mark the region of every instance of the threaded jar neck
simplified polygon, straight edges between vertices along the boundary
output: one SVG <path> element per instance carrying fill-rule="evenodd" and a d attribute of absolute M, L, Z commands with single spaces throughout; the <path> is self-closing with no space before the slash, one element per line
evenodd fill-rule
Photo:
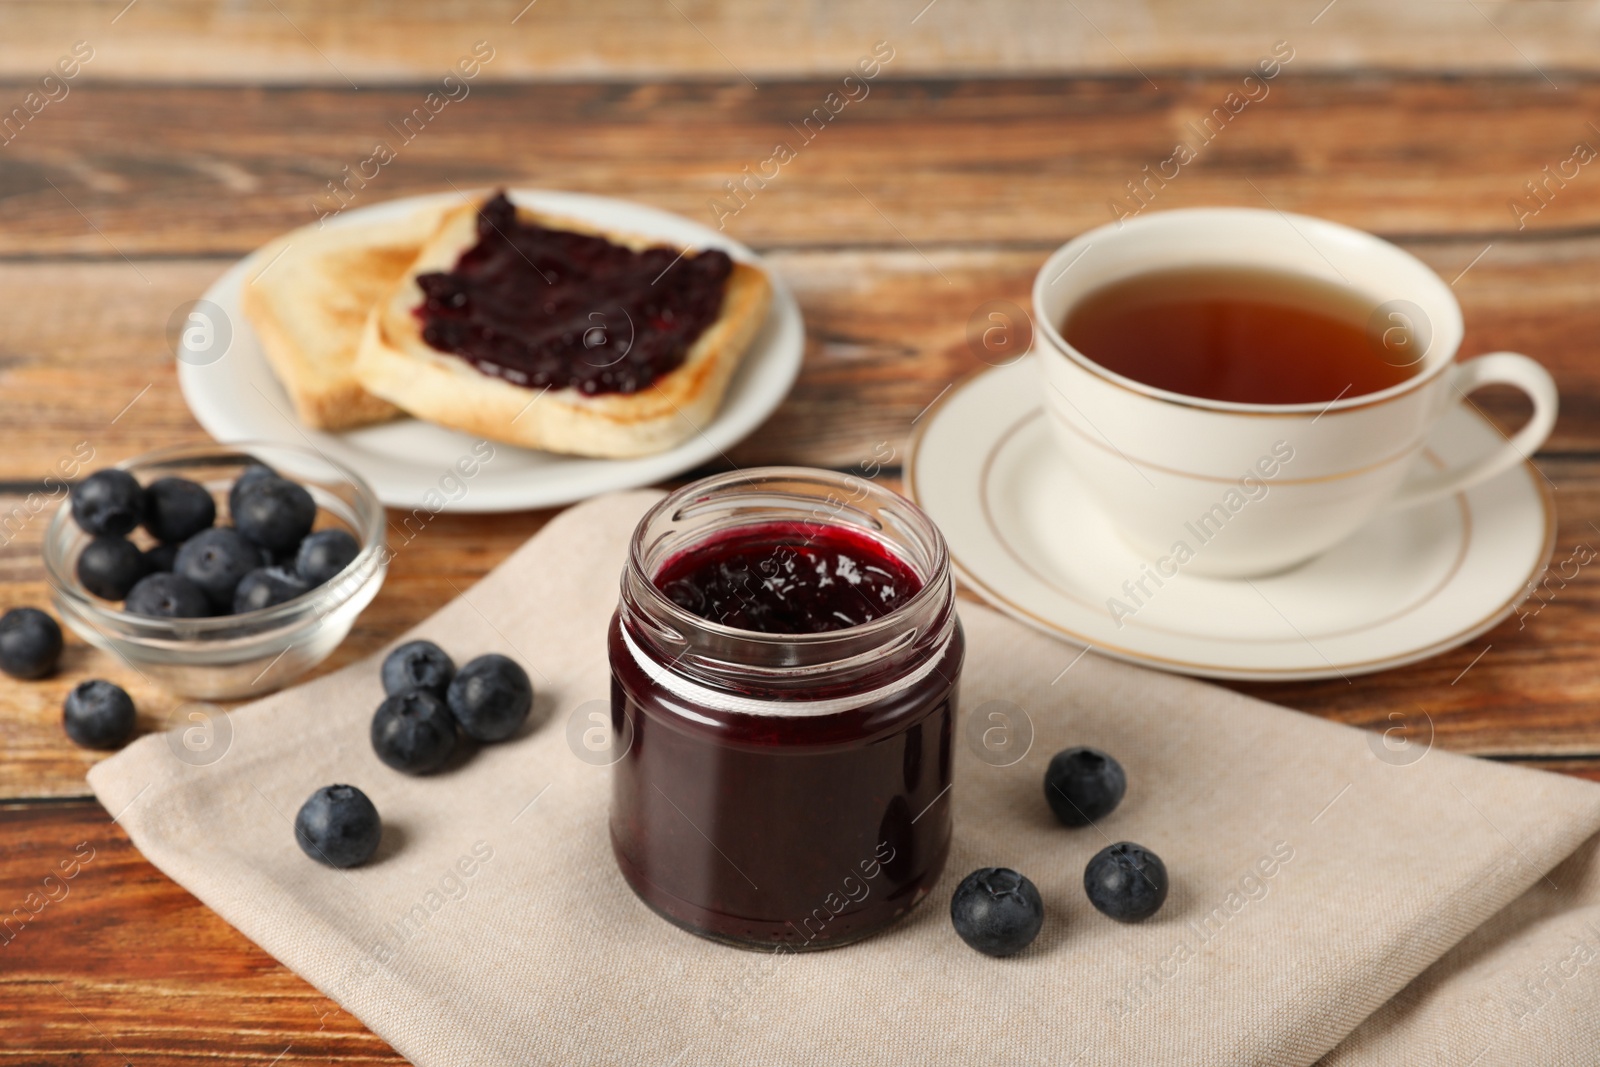
<path fill-rule="evenodd" d="M 900 495 L 853 475 L 815 469 L 772 467 L 735 471 L 700 480 L 672 493 L 649 511 L 636 527 L 622 578 L 619 614 L 624 634 L 641 655 L 694 683 L 714 690 L 767 700 L 809 700 L 879 684 L 912 670 L 948 641 L 955 627 L 954 586 L 944 539 L 928 517 Z M 737 539 L 741 529 L 757 530 L 791 526 L 823 531 L 831 527 L 868 542 L 915 574 L 922 587 L 902 604 L 870 621 L 820 633 L 766 633 L 725 625 L 687 610 L 664 594 L 655 581 L 670 561 L 711 541 Z"/>

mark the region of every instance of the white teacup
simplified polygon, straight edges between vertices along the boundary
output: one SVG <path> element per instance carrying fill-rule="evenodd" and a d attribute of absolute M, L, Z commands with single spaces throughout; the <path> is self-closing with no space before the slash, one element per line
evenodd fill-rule
<path fill-rule="evenodd" d="M 1084 484 L 1132 547 L 1191 573 L 1236 577 L 1270 574 L 1308 560 L 1343 540 L 1385 507 L 1411 507 L 1464 490 L 1527 458 L 1547 439 L 1557 415 L 1557 391 L 1545 368 L 1523 355 L 1500 351 L 1455 364 L 1463 317 L 1449 286 L 1416 257 L 1377 237 L 1328 221 L 1267 210 L 1205 207 L 1156 213 L 1090 230 L 1053 253 L 1036 278 L 1033 293 L 1036 361 L 1055 438 Z M 1319 403 L 1263 405 L 1194 398 L 1157 388 L 1109 371 L 1067 344 L 1059 330 L 1070 308 L 1090 291 L 1132 275 L 1184 266 L 1248 267 L 1310 275 L 1369 295 L 1379 317 L 1404 329 L 1417 348 L 1426 345 L 1417 374 L 1389 389 Z M 1432 428 L 1446 411 L 1489 382 L 1513 385 L 1531 397 L 1534 413 L 1525 427 L 1491 453 L 1453 469 L 1434 470 L 1418 460 Z"/>

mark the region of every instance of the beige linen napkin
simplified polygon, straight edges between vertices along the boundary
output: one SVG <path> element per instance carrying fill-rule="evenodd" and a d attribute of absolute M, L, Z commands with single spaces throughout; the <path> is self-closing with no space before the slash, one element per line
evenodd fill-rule
<path fill-rule="evenodd" d="M 475 1064 L 846 1064 L 1307 1065 L 1591 1065 L 1600 1061 L 1600 902 L 1600 789 L 1576 780 L 1430 751 L 1412 763 L 1392 758 L 1375 737 L 1198 683 L 1086 655 L 979 607 L 962 609 L 970 643 L 963 684 L 963 716 L 1015 704 L 1032 724 L 1031 748 L 1018 763 L 998 767 L 957 743 L 953 855 L 932 897 L 896 928 L 858 945 L 810 955 L 749 953 L 704 941 L 664 923 L 633 897 L 614 867 L 607 836 L 608 770 L 578 757 L 589 711 L 604 709 L 609 687 L 604 637 L 629 532 L 655 494 L 631 492 L 568 510 L 484 580 L 416 629 L 460 659 L 498 650 L 526 664 L 538 691 L 535 727 L 444 774 L 415 780 L 381 766 L 366 736 L 380 693 L 376 658 L 233 712 L 227 754 L 204 766 L 164 735 L 147 736 L 90 772 L 92 788 L 153 863 L 423 1067 Z M 961 876 L 980 865 L 1012 865 L 1038 883 L 1048 911 L 1041 938 L 1022 956 L 997 961 L 969 951 L 950 930 L 947 899 Z M 383 812 L 386 838 L 374 863 L 342 873 L 311 862 L 295 847 L 290 820 L 308 793 L 332 781 L 358 784 Z M 1084 863 L 1108 841 L 1140 841 L 1164 857 L 1174 884 L 1164 911 L 1143 925 L 1121 926 L 1094 912 L 1080 887 Z M 1052 752 L 1079 743 L 1113 752 L 1129 772 L 1128 798 L 1098 829 L 1064 830 L 1043 803 L 1042 770 Z"/>

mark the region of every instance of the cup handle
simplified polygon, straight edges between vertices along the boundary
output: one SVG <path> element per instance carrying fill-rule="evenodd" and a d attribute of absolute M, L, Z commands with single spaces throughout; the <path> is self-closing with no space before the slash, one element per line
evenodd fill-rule
<path fill-rule="evenodd" d="M 1533 412 L 1527 424 L 1497 449 L 1481 459 L 1463 466 L 1420 474 L 1414 473 L 1403 483 L 1390 506 L 1397 509 L 1429 502 L 1469 488 L 1530 457 L 1549 437 L 1557 417 L 1558 395 L 1554 380 L 1543 366 L 1527 356 L 1510 352 L 1496 352 L 1477 357 L 1452 368 L 1450 386 L 1464 400 L 1469 393 L 1486 384 L 1507 384 L 1522 390 L 1532 400 Z"/>

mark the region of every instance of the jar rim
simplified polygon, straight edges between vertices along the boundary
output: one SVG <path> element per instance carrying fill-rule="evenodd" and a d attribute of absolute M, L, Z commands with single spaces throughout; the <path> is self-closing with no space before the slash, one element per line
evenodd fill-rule
<path fill-rule="evenodd" d="M 651 614 L 684 628 L 731 640 L 821 648 L 831 643 L 852 642 L 900 630 L 912 619 L 927 612 L 931 603 L 951 597 L 950 557 L 943 535 L 929 517 L 911 500 L 858 475 L 821 468 L 768 466 L 740 469 L 706 477 L 675 490 L 651 507 L 640 520 L 630 540 L 626 576 L 636 577 L 635 591 L 647 599 Z M 901 552 L 894 554 L 919 572 L 922 587 L 906 601 L 881 616 L 856 625 L 815 633 L 770 633 L 729 626 L 690 612 L 663 594 L 647 568 L 645 539 L 654 522 L 664 515 L 679 513 L 690 503 L 739 485 L 755 486 L 762 482 L 808 482 L 860 490 L 880 504 L 895 508 L 930 549 L 928 573 Z M 850 504 L 836 508 L 835 516 L 842 514 Z M 833 520 L 832 525 L 851 525 Z"/>

